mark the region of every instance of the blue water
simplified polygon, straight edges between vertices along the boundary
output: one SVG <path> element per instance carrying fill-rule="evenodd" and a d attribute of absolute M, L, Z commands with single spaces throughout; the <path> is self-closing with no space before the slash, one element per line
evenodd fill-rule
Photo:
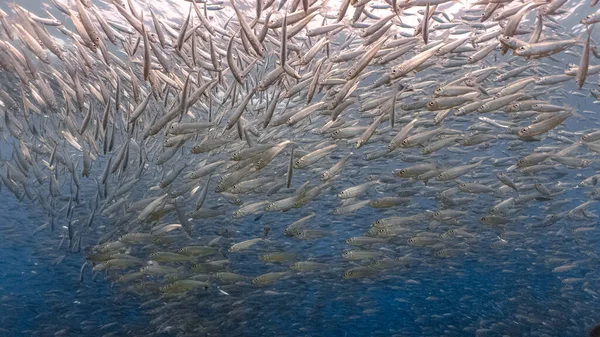
<path fill-rule="evenodd" d="M 36 228 L 46 222 L 46 214 L 31 204 L 18 202 L 4 187 L 0 195 L 0 214 L 2 214 L 2 224 L 0 231 L 0 336 L 50 336 L 56 334 L 62 336 L 100 336 L 115 331 L 119 335 L 134 335 L 127 332 L 143 330 L 149 320 L 137 308 L 140 300 L 132 295 L 115 293 L 110 284 L 100 278 L 94 281 L 89 267 L 85 270 L 83 283 L 80 283 L 79 273 L 80 267 L 85 260 L 84 254 L 68 252 L 63 244 L 62 249 L 57 249 L 61 239 L 47 229 L 32 235 Z M 57 265 L 55 259 L 64 256 L 62 262 Z M 117 324 L 100 329 L 111 323 Z"/>

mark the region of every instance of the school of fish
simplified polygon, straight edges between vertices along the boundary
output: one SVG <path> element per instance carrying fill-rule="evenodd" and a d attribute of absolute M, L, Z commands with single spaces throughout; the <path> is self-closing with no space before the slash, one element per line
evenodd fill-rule
<path fill-rule="evenodd" d="M 472 259 L 494 270 L 510 269 L 510 265 L 489 262 L 503 252 L 531 254 L 562 281 L 565 298 L 574 287 L 598 299 L 597 284 L 586 277 L 568 277 L 570 271 L 598 269 L 597 241 L 593 240 L 600 208 L 600 120 L 585 99 L 600 100 L 597 76 L 600 71 L 594 26 L 600 19 L 597 0 L 485 0 L 463 3 L 447 0 L 312 0 L 185 2 L 183 16 L 172 22 L 151 6 L 132 1 L 52 0 L 41 17 L 14 3 L 0 13 L 0 93 L 3 141 L 13 149 L 9 156 L 3 155 L 0 178 L 17 199 L 42 207 L 48 216 L 37 229 L 62 238 L 58 250 L 81 252 L 86 258 L 80 270 L 81 283 L 101 275 L 124 291 L 135 293 L 154 316 L 151 325 L 155 335 L 198 336 L 214 331 L 242 336 L 244 321 L 253 315 L 241 305 L 268 295 L 288 297 L 300 283 L 324 282 L 339 290 L 351 284 L 373 287 L 383 280 L 397 279 L 396 286 L 419 284 L 410 276 L 421 268 L 436 268 L 452 274 L 463 259 Z M 476 318 L 469 326 L 446 327 L 444 336 L 491 336 L 508 331 L 521 336 L 549 336 L 556 332 L 551 322 L 564 312 L 552 310 L 541 320 L 520 306 L 506 323 Z M 576 4 L 582 13 L 574 30 L 561 24 L 561 20 Z M 288 335 L 305 335 L 300 325 L 291 325 Z M 227 313 L 217 320 L 198 309 Z M 542 237 L 553 237 L 541 247 L 535 245 Z M 419 335 L 441 335 L 424 329 Z"/>

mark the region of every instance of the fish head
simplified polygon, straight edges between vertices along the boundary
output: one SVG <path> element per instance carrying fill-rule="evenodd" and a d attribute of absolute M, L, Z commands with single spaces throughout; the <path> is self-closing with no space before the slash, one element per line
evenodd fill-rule
<path fill-rule="evenodd" d="M 502 35 L 499 39 L 500 42 L 505 45 L 509 47 L 513 47 L 515 42 L 515 40 L 513 37 L 509 36 Z"/>
<path fill-rule="evenodd" d="M 439 220 L 438 221 L 442 219 L 442 215 L 440 211 L 437 211 L 432 214 L 431 213 L 431 218 L 435 220 Z"/>
<path fill-rule="evenodd" d="M 303 230 L 297 230 L 293 232 L 293 236 L 300 239 L 306 238 L 306 232 Z"/>
<path fill-rule="evenodd" d="M 265 164 L 265 160 L 261 158 L 262 159 L 258 159 L 254 164 L 257 169 L 262 168 L 263 168 L 264 164 Z"/>
<path fill-rule="evenodd" d="M 427 103 L 426 108 L 428 111 L 432 111 L 438 108 L 439 106 L 439 102 L 436 100 L 432 100 Z"/>
<path fill-rule="evenodd" d="M 154 33 L 149 31 L 147 31 L 147 34 L 148 38 L 151 43 L 155 43 L 159 42 L 158 36 Z"/>
<path fill-rule="evenodd" d="M 528 137 L 530 136 L 530 132 L 531 128 L 529 127 L 525 127 L 521 129 L 517 132 L 517 135 L 520 137 Z"/>
<path fill-rule="evenodd" d="M 354 278 L 358 276 L 359 274 L 360 273 L 356 270 L 348 270 L 343 273 L 343 278 L 346 279 Z"/>
<path fill-rule="evenodd" d="M 293 229 L 288 228 L 284 229 L 284 235 L 287 236 L 294 236 L 295 231 L 294 233 Z"/>
<path fill-rule="evenodd" d="M 383 226 L 385 224 L 385 220 L 381 219 L 376 220 L 373 224 L 373 226 Z"/>
<path fill-rule="evenodd" d="M 435 252 L 432 254 L 436 257 L 447 257 L 447 253 L 446 250 L 439 250 Z"/>
<path fill-rule="evenodd" d="M 386 146 L 388 152 L 392 152 L 397 146 L 397 144 L 396 144 L 391 143 Z"/>
<path fill-rule="evenodd" d="M 522 46 L 516 49 L 515 49 L 514 53 L 517 55 L 522 56 L 526 56 L 530 53 L 530 49 L 532 49 L 528 46 Z"/>
<path fill-rule="evenodd" d="M 282 23 L 282 18 L 278 17 L 272 17 L 274 18 L 270 18 L 268 22 L 268 26 L 272 28 L 276 28 L 278 25 Z"/>
<path fill-rule="evenodd" d="M 435 179 L 438 181 L 446 180 L 447 178 L 447 174 L 444 172 L 443 172 L 438 175 L 437 175 Z"/>
<path fill-rule="evenodd" d="M 548 15 L 552 13 L 552 7 L 551 9 L 550 5 L 545 5 L 547 6 L 544 6 L 541 10 L 542 15 Z"/>
<path fill-rule="evenodd" d="M 383 264 L 384 263 L 380 260 L 376 260 L 378 261 L 374 261 L 368 265 L 371 267 L 374 268 L 380 268 Z"/>
<path fill-rule="evenodd" d="M 410 170 L 404 169 L 402 169 L 398 171 L 397 170 L 396 175 L 398 175 L 400 177 L 406 177 L 408 175 L 409 171 Z M 404 140 L 402 144 L 404 145 Z M 408 144 L 407 142 L 406 144 Z"/>
<path fill-rule="evenodd" d="M 95 36 L 92 38 L 92 42 L 94 46 L 94 47 L 98 48 L 100 47 L 102 42 L 101 41 L 99 36 Z"/>
<path fill-rule="evenodd" d="M 402 65 L 398 65 L 400 66 L 393 67 L 391 70 L 391 75 L 392 77 L 396 77 L 401 76 L 404 71 L 404 66 Z"/>
<path fill-rule="evenodd" d="M 352 68 L 349 69 L 346 75 L 346 80 L 350 80 L 353 79 L 356 74 L 356 71 L 353 66 Z"/>
<path fill-rule="evenodd" d="M 375 231 L 375 236 L 383 237 L 388 235 L 389 229 L 384 227 L 385 228 L 380 228 Z"/>
<path fill-rule="evenodd" d="M 259 256 L 259 259 L 262 261 L 268 261 L 270 259 L 271 255 L 272 254 L 263 254 Z"/>
<path fill-rule="evenodd" d="M 482 216 L 484 217 L 480 217 L 479 220 L 482 223 L 486 224 L 490 222 L 490 218 L 487 216 Z"/>

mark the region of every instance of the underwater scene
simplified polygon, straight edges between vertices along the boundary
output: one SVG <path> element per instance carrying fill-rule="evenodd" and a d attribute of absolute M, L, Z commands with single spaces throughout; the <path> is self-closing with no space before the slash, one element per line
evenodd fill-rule
<path fill-rule="evenodd" d="M 479 336 L 600 336 L 600 227 L 600 46 L 600 7 L 597 0 L 442 0 L 10 0 L 0 4 L 0 336 Z"/>

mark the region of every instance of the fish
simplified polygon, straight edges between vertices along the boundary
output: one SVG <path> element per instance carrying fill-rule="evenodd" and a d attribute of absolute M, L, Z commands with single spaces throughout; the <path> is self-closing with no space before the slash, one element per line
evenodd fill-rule
<path fill-rule="evenodd" d="M 578 90 L 582 88 L 586 78 L 588 71 L 589 64 L 590 42 L 591 35 L 594 25 L 588 28 L 588 37 L 585 44 L 582 52 L 580 61 L 578 69 L 576 75 L 576 79 Z"/>

